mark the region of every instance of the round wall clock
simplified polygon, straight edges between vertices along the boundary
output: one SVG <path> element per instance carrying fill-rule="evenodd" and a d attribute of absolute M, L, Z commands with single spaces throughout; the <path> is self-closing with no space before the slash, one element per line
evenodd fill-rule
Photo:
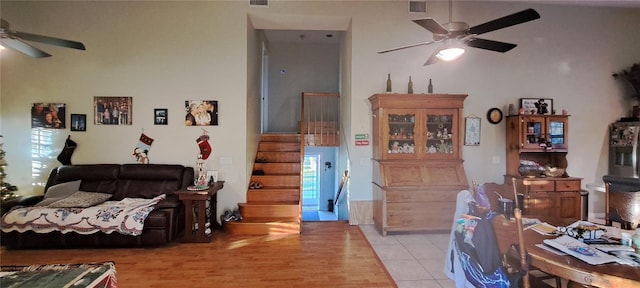
<path fill-rule="evenodd" d="M 493 124 L 497 124 L 501 122 L 503 118 L 503 114 L 501 110 L 498 108 L 491 108 L 487 113 L 487 118 L 489 122 Z"/>

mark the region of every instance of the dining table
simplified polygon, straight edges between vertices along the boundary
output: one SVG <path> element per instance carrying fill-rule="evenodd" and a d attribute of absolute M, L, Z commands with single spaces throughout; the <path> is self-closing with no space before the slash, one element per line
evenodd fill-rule
<path fill-rule="evenodd" d="M 543 240 L 558 237 L 540 234 L 532 229 L 528 229 L 523 232 L 525 241 L 525 245 L 531 260 L 531 265 L 546 273 L 558 276 L 562 278 L 582 284 L 597 287 L 605 287 L 609 288 L 618 287 L 640 287 L 640 267 L 616 263 L 611 263 L 596 265 L 592 265 L 570 255 L 560 255 L 538 246 L 538 244 L 542 244 Z M 553 222 L 546 221 L 552 224 Z"/>

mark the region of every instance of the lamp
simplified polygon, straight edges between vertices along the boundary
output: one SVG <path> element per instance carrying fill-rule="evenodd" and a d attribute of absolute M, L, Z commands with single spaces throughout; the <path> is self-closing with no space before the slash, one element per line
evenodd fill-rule
<path fill-rule="evenodd" d="M 438 50 L 435 56 L 439 59 L 443 61 L 452 61 L 457 59 L 465 53 L 465 49 L 463 43 L 457 39 L 446 39 L 442 49 Z"/>

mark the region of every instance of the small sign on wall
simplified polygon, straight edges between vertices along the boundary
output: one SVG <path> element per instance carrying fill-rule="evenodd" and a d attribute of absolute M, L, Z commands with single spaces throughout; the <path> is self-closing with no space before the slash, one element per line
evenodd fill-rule
<path fill-rule="evenodd" d="M 365 133 L 361 134 L 355 134 L 355 145 L 358 146 L 368 146 L 369 144 L 369 134 Z"/>

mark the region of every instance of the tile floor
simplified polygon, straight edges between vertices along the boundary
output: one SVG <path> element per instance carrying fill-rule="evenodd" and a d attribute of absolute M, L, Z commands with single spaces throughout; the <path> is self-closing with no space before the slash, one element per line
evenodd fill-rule
<path fill-rule="evenodd" d="M 450 234 L 446 233 L 395 234 L 383 236 L 376 230 L 374 224 L 369 225 L 358 225 L 363 232 L 399 288 L 412 287 L 440 287 L 444 288 L 455 287 L 455 283 L 444 274 L 444 261 Z"/>

